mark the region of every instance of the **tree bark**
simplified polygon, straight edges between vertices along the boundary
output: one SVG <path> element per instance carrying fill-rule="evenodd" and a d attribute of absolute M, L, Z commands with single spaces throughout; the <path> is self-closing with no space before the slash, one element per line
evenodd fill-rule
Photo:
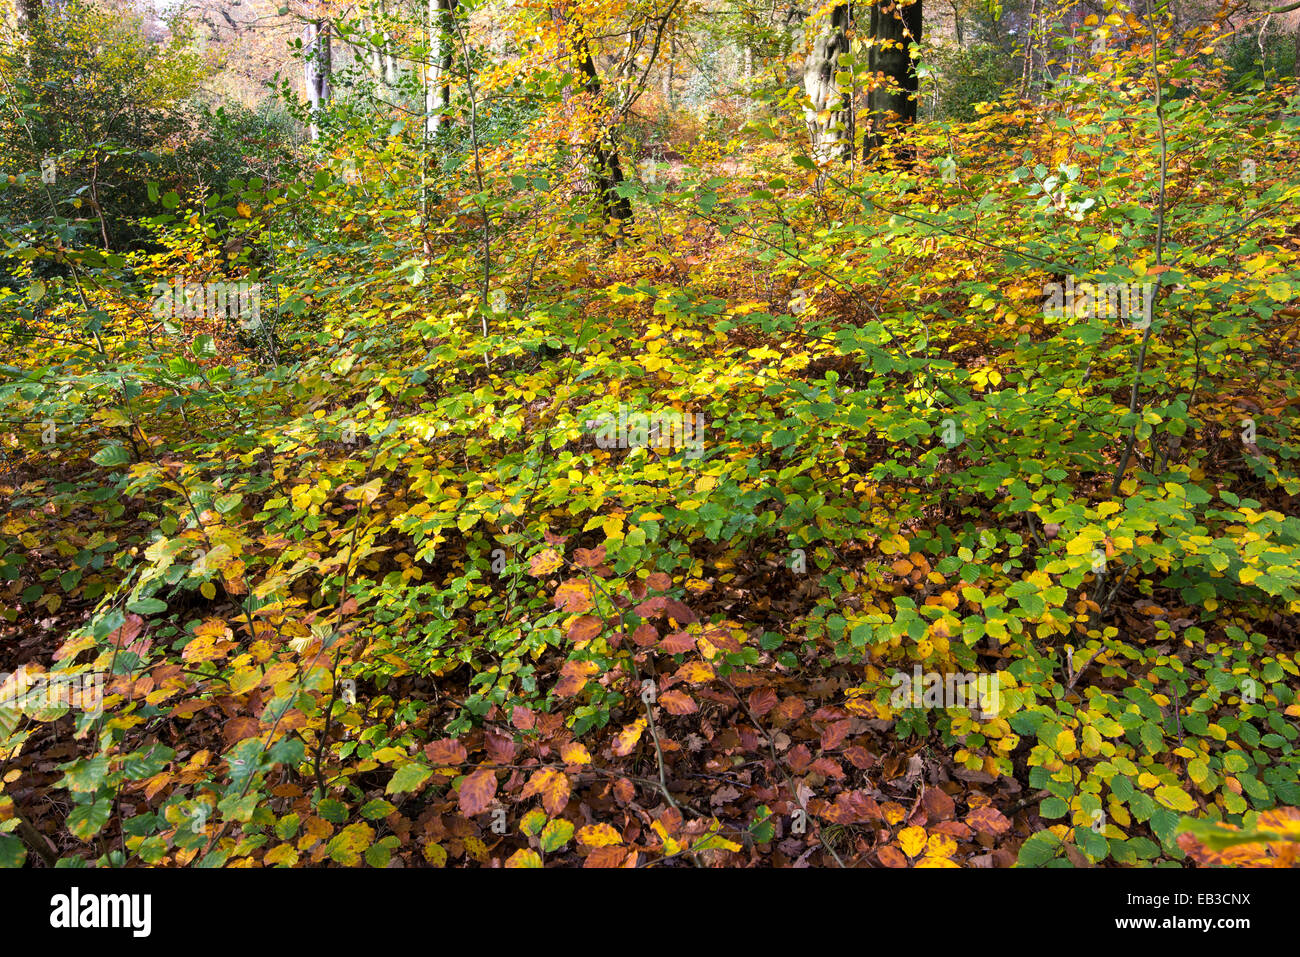
<path fill-rule="evenodd" d="M 559 10 L 552 8 L 552 15 L 555 25 L 567 34 L 571 59 L 575 68 L 581 75 L 583 89 L 595 114 L 597 129 L 590 147 L 593 168 L 592 173 L 605 217 L 622 225 L 631 221 L 633 214 L 630 200 L 618 192 L 618 187 L 625 181 L 617 145 L 617 130 L 607 122 L 602 107 L 602 88 L 589 43 L 581 27 L 570 20 L 565 19 Z"/>
<path fill-rule="evenodd" d="M 41 12 L 41 0 L 18 0 L 16 11 L 19 30 L 30 38 L 32 32 L 40 18 Z"/>
<path fill-rule="evenodd" d="M 871 6 L 870 21 L 871 43 L 868 66 L 871 73 L 876 75 L 868 97 L 868 112 L 870 127 L 864 145 L 864 152 L 869 157 L 880 148 L 889 132 L 915 122 L 917 115 L 917 97 L 919 82 L 914 60 L 910 55 L 913 44 L 919 43 L 922 35 L 922 0 L 905 3 L 901 0 L 879 0 Z"/>
<path fill-rule="evenodd" d="M 848 158 L 852 154 L 853 134 L 853 112 L 850 92 L 840 89 L 835 76 L 838 69 L 838 57 L 849 50 L 848 31 L 851 20 L 851 4 L 840 4 L 833 9 L 829 21 L 814 42 L 814 48 L 805 61 L 804 86 L 810 102 L 806 112 L 814 159 Z"/>
<path fill-rule="evenodd" d="M 319 139 L 318 119 L 321 112 L 329 105 L 331 94 L 332 58 L 330 20 L 320 19 L 307 24 L 304 29 L 303 44 L 307 52 L 304 62 L 306 91 L 312 115 L 309 130 L 310 140 L 315 141 Z"/>
<path fill-rule="evenodd" d="M 387 91 L 392 90 L 397 85 L 399 74 L 397 60 L 393 52 L 391 35 L 388 26 L 388 6 L 386 0 L 380 0 L 377 4 L 377 16 L 372 16 L 367 20 L 372 34 L 379 34 L 381 41 L 370 51 L 371 69 L 380 85 Z"/>
<path fill-rule="evenodd" d="M 426 75 L 426 134 L 432 140 L 449 121 L 446 112 L 450 103 L 453 44 L 452 39 L 451 20 L 459 0 L 429 0 L 428 5 L 430 57 Z"/>

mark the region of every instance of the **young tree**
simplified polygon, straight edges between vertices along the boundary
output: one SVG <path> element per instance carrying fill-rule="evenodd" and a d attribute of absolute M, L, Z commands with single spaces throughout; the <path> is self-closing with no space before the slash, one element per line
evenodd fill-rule
<path fill-rule="evenodd" d="M 319 137 L 318 115 L 329 105 L 331 94 L 332 61 L 331 38 L 331 23 L 327 17 L 319 17 L 306 24 L 303 31 L 304 63 L 304 79 L 311 112 L 309 131 L 311 140 L 316 141 Z"/>
<path fill-rule="evenodd" d="M 391 17 L 387 0 L 375 0 L 375 5 L 369 20 L 369 26 L 372 34 L 371 41 L 373 45 L 370 51 L 370 65 L 378 84 L 385 90 L 392 90 L 397 84 L 400 76 L 397 57 L 394 52 L 390 21 Z"/>
<path fill-rule="evenodd" d="M 585 31 L 573 16 L 567 16 L 558 8 L 551 9 L 552 21 L 567 47 L 570 60 L 579 77 L 587 108 L 592 111 L 594 135 L 589 147 L 592 159 L 592 171 L 602 208 L 607 218 L 620 224 L 631 221 L 633 213 L 629 199 L 617 189 L 625 181 L 616 138 L 616 125 L 607 121 L 606 113 L 608 105 L 604 101 L 602 84 Z"/>
<path fill-rule="evenodd" d="M 428 34 L 429 60 L 426 70 L 425 97 L 425 129 L 427 138 L 432 140 L 445 125 L 447 108 L 450 102 L 451 76 L 454 42 L 451 19 L 458 7 L 458 0 L 428 0 Z"/>

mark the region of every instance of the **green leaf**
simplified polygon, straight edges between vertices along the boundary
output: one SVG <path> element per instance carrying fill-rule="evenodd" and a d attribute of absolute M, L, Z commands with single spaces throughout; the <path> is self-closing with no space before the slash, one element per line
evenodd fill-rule
<path fill-rule="evenodd" d="M 386 793 L 393 794 L 413 791 L 432 775 L 434 769 L 417 762 L 412 762 L 398 769 L 386 788 Z"/>
<path fill-rule="evenodd" d="M 320 817 L 333 824 L 341 824 L 347 820 L 348 814 L 347 806 L 339 800 L 331 798 L 324 798 L 317 804 L 317 812 Z"/>
<path fill-rule="evenodd" d="M 149 597 L 137 599 L 127 603 L 128 610 L 142 615 L 156 614 L 167 610 L 167 603 L 157 598 Z"/>
<path fill-rule="evenodd" d="M 88 805 L 79 805 L 70 812 L 66 820 L 69 832 L 82 841 L 88 841 L 103 828 L 110 818 L 112 807 L 111 799 L 105 798 Z"/>
<path fill-rule="evenodd" d="M 66 768 L 64 778 L 60 780 L 58 786 L 67 788 L 75 793 L 94 793 L 103 784 L 110 768 L 107 756 L 101 755 L 96 757 L 79 759 Z"/>
<path fill-rule="evenodd" d="M 1176 811 L 1186 812 L 1194 810 L 1197 806 L 1195 800 L 1183 789 L 1173 786 L 1160 786 L 1155 793 L 1155 800 L 1166 807 Z"/>
<path fill-rule="evenodd" d="M 1162 807 L 1156 807 L 1151 814 L 1150 821 L 1151 828 L 1167 846 L 1171 846 L 1178 833 L 1177 829 L 1180 818 L 1178 812 Z"/>
<path fill-rule="evenodd" d="M 102 448 L 92 457 L 92 461 L 102 466 L 111 467 L 129 464 L 130 456 L 126 449 L 119 445 L 109 445 Z"/>
<path fill-rule="evenodd" d="M 10 835 L 0 835 L 0 868 L 21 868 L 26 858 L 26 849 L 21 840 Z"/>
<path fill-rule="evenodd" d="M 1040 808 L 1040 815 L 1045 818 L 1059 818 L 1064 816 L 1068 813 L 1069 809 L 1067 802 L 1057 797 L 1050 797 L 1042 801 Z"/>
<path fill-rule="evenodd" d="M 1056 858 L 1062 846 L 1060 840 L 1051 831 L 1041 831 L 1028 838 L 1022 845 L 1017 860 L 1017 867 L 1041 867 Z"/>
<path fill-rule="evenodd" d="M 1110 846 L 1106 837 L 1090 827 L 1078 826 L 1074 829 L 1075 841 L 1091 859 L 1098 860 L 1106 858 L 1110 853 Z"/>
<path fill-rule="evenodd" d="M 369 802 L 361 808 L 360 814 L 368 820 L 374 820 L 384 818 L 393 813 L 396 809 L 394 805 L 387 801 L 381 798 L 376 798 Z"/>
<path fill-rule="evenodd" d="M 540 845 L 543 851 L 549 853 L 559 849 L 572 838 L 574 831 L 573 825 L 566 820 L 558 819 L 549 822 L 542 831 Z"/>
<path fill-rule="evenodd" d="M 755 818 L 748 828 L 756 843 L 769 843 L 775 838 L 775 827 L 771 810 L 765 804 L 756 809 Z"/>

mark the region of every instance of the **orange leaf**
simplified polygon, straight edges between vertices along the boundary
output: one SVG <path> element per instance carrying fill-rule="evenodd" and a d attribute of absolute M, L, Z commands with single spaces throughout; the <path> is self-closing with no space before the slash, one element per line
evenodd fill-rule
<path fill-rule="evenodd" d="M 555 769 L 541 769 L 534 774 L 521 793 L 521 797 L 525 798 L 540 794 L 544 809 L 553 817 L 559 816 L 564 810 L 568 803 L 571 791 L 569 780 L 565 774 Z"/>
<path fill-rule="evenodd" d="M 684 632 L 676 632 L 665 637 L 657 646 L 657 650 L 672 654 L 678 654 L 687 652 L 693 649 L 695 645 L 694 639 L 688 634 Z"/>
<path fill-rule="evenodd" d="M 579 614 L 589 611 L 593 608 L 589 585 L 581 579 L 569 579 L 560 585 L 555 594 L 553 600 L 556 607 L 575 614 Z"/>
<path fill-rule="evenodd" d="M 459 791 L 459 809 L 468 818 L 478 814 L 489 808 L 495 795 L 497 784 L 496 774 L 492 769 L 483 768 L 467 776 L 461 783 Z"/>
<path fill-rule="evenodd" d="M 880 848 L 877 852 L 877 856 L 881 863 L 887 867 L 894 868 L 905 868 L 908 866 L 906 857 L 894 845 L 888 845 Z"/>
<path fill-rule="evenodd" d="M 600 823 L 583 827 L 579 829 L 576 836 L 578 843 L 595 848 L 618 845 L 622 844 L 622 838 L 618 831 L 608 824 Z"/>
<path fill-rule="evenodd" d="M 569 626 L 566 634 L 568 639 L 575 644 L 589 641 L 600 633 L 602 621 L 594 616 L 585 615 L 573 620 Z"/>
<path fill-rule="evenodd" d="M 698 705 L 692 698 L 680 691 L 674 689 L 662 693 L 657 700 L 669 713 L 676 715 L 683 715 L 693 713 L 698 710 Z"/>
<path fill-rule="evenodd" d="M 548 548 L 530 557 L 529 562 L 530 574 L 536 577 L 542 577 L 558 569 L 564 562 L 559 552 L 554 549 Z"/>
<path fill-rule="evenodd" d="M 648 623 L 643 623 L 635 629 L 632 635 L 633 642 L 639 647 L 647 647 L 654 644 L 658 639 L 658 631 L 654 626 Z"/>
<path fill-rule="evenodd" d="M 594 848 L 583 863 L 583 868 L 615 868 L 623 865 L 626 849 L 621 846 L 612 845 Z"/>
<path fill-rule="evenodd" d="M 1011 828 L 1011 823 L 1001 811 L 989 804 L 972 810 L 965 818 L 966 823 L 972 827 L 975 831 L 995 836 L 1003 834 Z"/>
<path fill-rule="evenodd" d="M 775 690 L 768 688 L 759 688 L 750 693 L 748 701 L 749 708 L 756 717 L 760 717 L 770 711 L 776 706 L 778 699 Z"/>
<path fill-rule="evenodd" d="M 641 736 L 647 724 L 645 718 L 638 718 L 637 720 L 625 726 L 616 738 L 611 747 L 612 752 L 616 755 L 621 757 L 630 754 Z"/>
<path fill-rule="evenodd" d="M 441 766 L 458 765 L 466 761 L 468 757 L 467 751 L 458 740 L 451 738 L 445 738 L 430 742 L 425 746 L 424 751 L 431 763 Z"/>
<path fill-rule="evenodd" d="M 560 697 L 569 697 L 577 694 L 585 687 L 590 677 L 598 671 L 599 667 L 594 662 L 569 660 L 561 668 L 561 679 L 556 685 L 554 691 Z"/>

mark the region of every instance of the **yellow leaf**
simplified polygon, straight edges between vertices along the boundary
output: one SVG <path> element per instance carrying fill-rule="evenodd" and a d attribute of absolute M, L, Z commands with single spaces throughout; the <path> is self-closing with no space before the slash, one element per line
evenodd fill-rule
<path fill-rule="evenodd" d="M 568 764 L 588 764 L 592 763 L 592 758 L 587 748 L 579 742 L 568 742 L 560 748 L 561 759 Z"/>
<path fill-rule="evenodd" d="M 888 802 L 880 807 L 887 824 L 895 825 L 901 822 L 906 815 L 906 811 L 902 806 L 895 802 Z"/>
<path fill-rule="evenodd" d="M 1180 788 L 1166 785 L 1157 789 L 1155 793 L 1156 801 L 1173 810 L 1184 812 L 1195 810 L 1196 804 L 1192 797 Z"/>
<path fill-rule="evenodd" d="M 549 574 L 560 567 L 563 560 L 561 555 L 554 549 L 549 548 L 529 558 L 529 572 L 536 577 L 540 577 Z"/>
<path fill-rule="evenodd" d="M 915 858 L 927 847 L 927 835 L 924 828 L 915 826 L 906 828 L 900 831 L 897 837 L 900 848 L 911 858 Z"/>
<path fill-rule="evenodd" d="M 663 854 L 670 856 L 679 853 L 681 849 L 681 845 L 668 834 L 666 829 L 662 823 L 658 820 L 654 820 L 651 825 L 652 829 L 660 838 L 663 844 Z"/>
<path fill-rule="evenodd" d="M 283 843 L 269 851 L 263 859 L 264 863 L 272 865 L 281 865 L 292 867 L 297 863 L 299 856 L 297 852 L 291 844 Z"/>
<path fill-rule="evenodd" d="M 639 740 L 647 724 L 645 718 L 640 718 L 624 727 L 616 738 L 611 747 L 614 754 L 621 757 L 629 754 Z"/>
<path fill-rule="evenodd" d="M 507 868 L 542 868 L 543 865 L 540 857 L 537 852 L 530 849 L 518 849 L 511 857 L 507 859 L 504 865 Z"/>
<path fill-rule="evenodd" d="M 929 836 L 926 849 L 928 857 L 939 858 L 948 858 L 957 852 L 957 845 L 954 838 L 946 834 L 937 833 Z"/>
<path fill-rule="evenodd" d="M 621 836 L 612 826 L 603 823 L 585 826 L 579 829 L 576 836 L 578 843 L 590 847 L 598 847 L 619 845 L 623 843 Z"/>
<path fill-rule="evenodd" d="M 699 683 L 707 681 L 714 677 L 714 670 L 703 662 L 687 662 L 677 671 L 677 677 L 691 683 Z"/>

